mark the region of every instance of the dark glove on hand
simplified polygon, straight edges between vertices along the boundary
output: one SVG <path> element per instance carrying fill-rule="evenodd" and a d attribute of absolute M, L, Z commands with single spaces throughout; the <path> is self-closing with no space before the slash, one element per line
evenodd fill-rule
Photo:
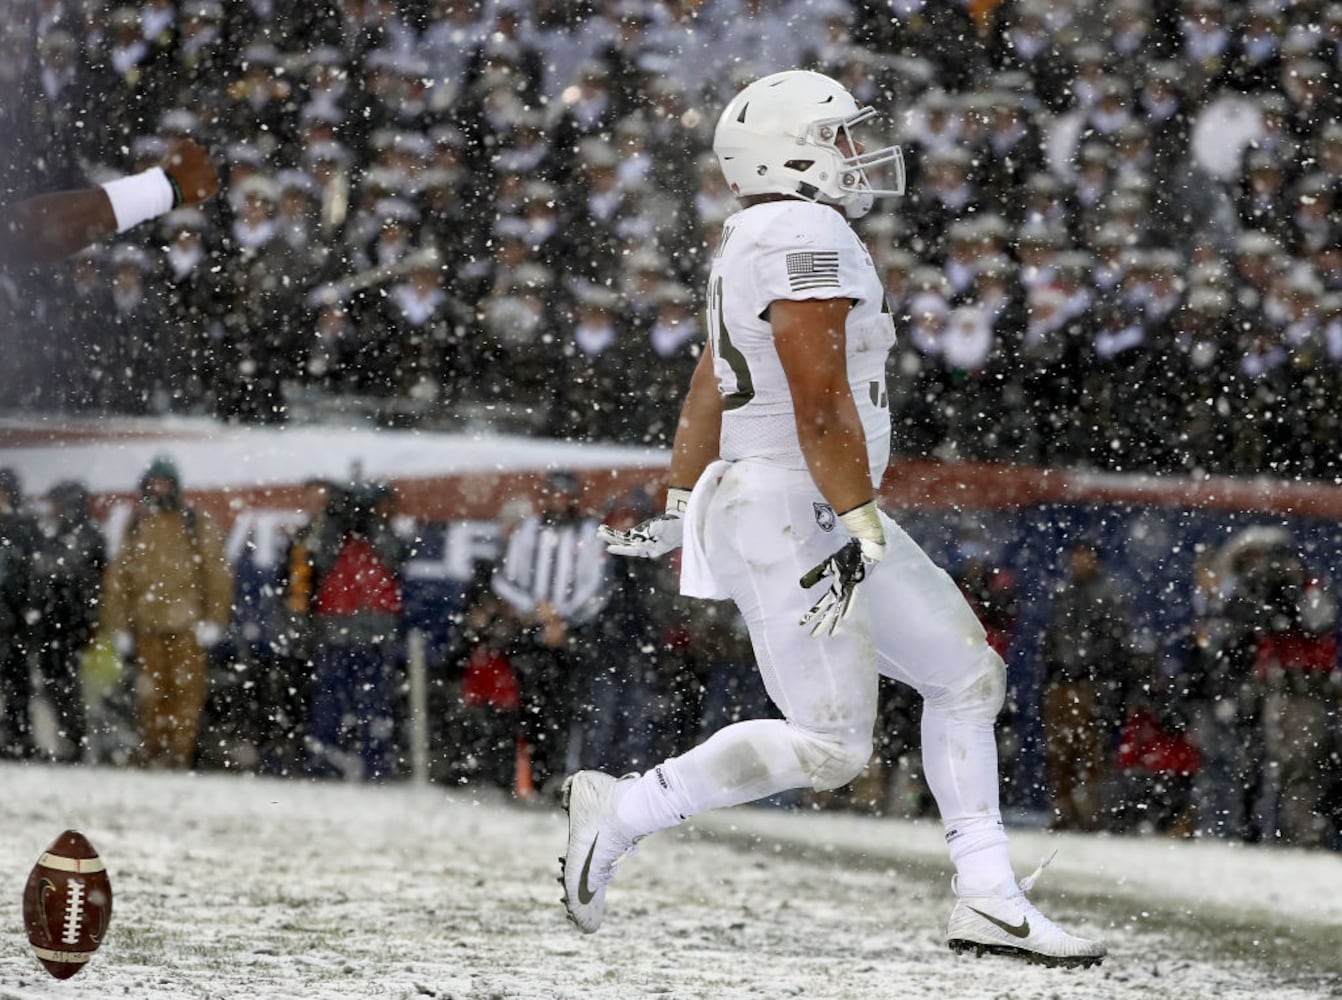
<path fill-rule="evenodd" d="M 811 636 L 833 635 L 848 612 L 856 587 L 885 555 L 886 547 L 883 527 L 873 501 L 840 515 L 840 520 L 854 537 L 840 549 L 801 577 L 800 584 L 804 589 L 809 589 L 829 577 L 829 588 L 800 620 L 802 627 L 810 626 Z"/>

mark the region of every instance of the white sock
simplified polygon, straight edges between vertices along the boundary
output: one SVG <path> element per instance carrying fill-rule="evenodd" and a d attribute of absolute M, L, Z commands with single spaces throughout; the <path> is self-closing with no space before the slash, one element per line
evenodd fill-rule
<path fill-rule="evenodd" d="M 922 752 L 924 769 L 930 789 L 936 801 L 945 828 L 951 860 L 956 865 L 960 891 L 987 892 L 1014 880 L 999 808 L 997 753 L 993 722 L 954 719 L 925 704 L 922 719 Z"/>
<path fill-rule="evenodd" d="M 978 817 L 946 825 L 949 853 L 959 876 L 957 885 L 961 893 L 972 895 L 998 891 L 1010 884 L 1014 887 L 1014 875 L 1010 863 L 1007 840 L 1000 817 Z"/>
<path fill-rule="evenodd" d="M 625 790 L 615 803 L 616 821 L 633 836 L 640 836 L 677 825 L 692 814 L 692 809 L 676 786 L 668 761 L 645 772 Z"/>

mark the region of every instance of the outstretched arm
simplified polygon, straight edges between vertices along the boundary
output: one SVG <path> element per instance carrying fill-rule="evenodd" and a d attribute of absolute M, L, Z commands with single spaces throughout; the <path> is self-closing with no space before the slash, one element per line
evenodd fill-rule
<path fill-rule="evenodd" d="M 0 257 L 6 264 L 23 262 L 46 264 L 63 258 L 116 232 L 116 220 L 110 199 L 102 187 L 55 192 L 33 197 L 17 204 L 5 213 Z"/>
<path fill-rule="evenodd" d="M 96 187 L 48 193 L 30 198 L 9 208 L 0 219 L 0 262 L 7 264 L 45 264 L 59 260 L 105 238 L 183 205 L 196 205 L 217 193 L 220 181 L 207 153 L 191 139 L 178 139 L 158 167 Z"/>

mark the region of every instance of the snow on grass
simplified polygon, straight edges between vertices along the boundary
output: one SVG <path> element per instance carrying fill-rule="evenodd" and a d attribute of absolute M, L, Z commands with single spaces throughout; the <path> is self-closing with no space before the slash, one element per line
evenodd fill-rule
<path fill-rule="evenodd" d="M 622 1000 L 650 997 L 737 1000 L 796 996 L 840 1000 L 983 997 L 1315 997 L 1342 993 L 1337 855 L 1213 844 L 1013 833 L 1013 855 L 1022 874 L 1055 846 L 1062 849 L 1032 896 L 1043 911 L 1081 932 L 1102 934 L 1113 953 L 1099 970 L 1056 972 L 996 958 L 954 957 L 945 949 L 942 929 L 952 901 L 939 826 L 845 815 L 739 809 L 698 818 L 684 829 L 648 838 L 624 865 L 608 899 L 606 927 L 583 936 L 566 923 L 560 906 L 556 859 L 564 841 L 563 815 L 551 808 L 518 806 L 491 792 L 402 785 L 378 787 L 279 781 L 222 774 L 184 775 L 30 765 L 1 766 L 0 911 L 0 1000 L 131 997 L 135 1000 L 373 1000 L 379 998 Z M 108 941 L 83 973 L 63 983 L 48 977 L 29 952 L 20 917 L 22 885 L 39 853 L 67 826 L 86 833 L 105 860 L 113 882 L 115 909 Z"/>

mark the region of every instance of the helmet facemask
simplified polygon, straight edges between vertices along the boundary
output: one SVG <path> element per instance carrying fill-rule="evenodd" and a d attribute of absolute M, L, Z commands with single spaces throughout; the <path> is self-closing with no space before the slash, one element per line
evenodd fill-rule
<path fill-rule="evenodd" d="M 868 122 L 879 114 L 874 107 L 867 106 L 850 115 L 816 120 L 809 124 L 798 144 L 821 147 L 832 152 L 835 175 L 831 186 L 841 193 L 838 201 L 849 219 L 860 218 L 870 211 L 876 196 L 902 196 L 905 192 L 905 170 L 901 147 L 888 145 L 866 153 L 852 132 L 853 127 Z M 890 187 L 878 188 L 871 183 L 867 170 L 888 166 L 892 175 Z M 821 191 L 817 186 L 812 200 L 820 200 Z M 839 144 L 841 139 L 847 150 L 847 156 Z"/>

